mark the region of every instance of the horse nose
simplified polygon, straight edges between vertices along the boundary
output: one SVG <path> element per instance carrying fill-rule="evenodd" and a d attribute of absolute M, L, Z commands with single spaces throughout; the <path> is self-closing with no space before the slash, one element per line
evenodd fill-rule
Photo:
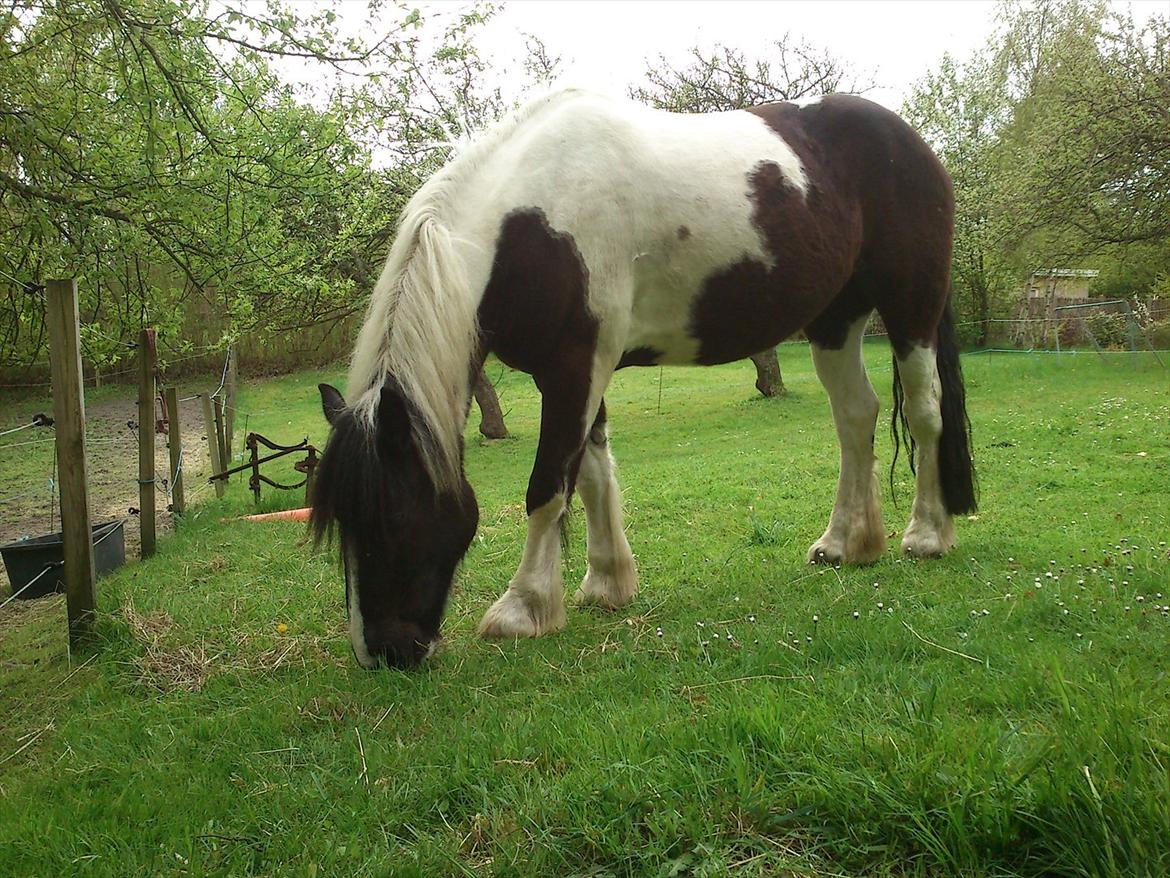
<path fill-rule="evenodd" d="M 419 667 L 433 655 L 437 648 L 437 643 L 433 642 L 425 646 L 420 645 L 418 649 L 407 652 L 388 650 L 375 657 L 372 663 L 368 664 L 358 661 L 364 669 L 373 670 L 383 666 L 404 670 L 409 670 Z"/>
<path fill-rule="evenodd" d="M 382 666 L 407 670 L 416 668 L 436 653 L 442 641 L 437 635 L 432 637 L 411 636 L 384 641 L 375 645 L 371 644 L 367 652 L 363 654 L 354 649 L 354 655 L 361 667 L 372 670 Z"/>

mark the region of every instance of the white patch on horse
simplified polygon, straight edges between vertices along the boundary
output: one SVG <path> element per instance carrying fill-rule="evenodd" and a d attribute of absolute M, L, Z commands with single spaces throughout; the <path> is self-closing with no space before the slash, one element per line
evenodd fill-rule
<path fill-rule="evenodd" d="M 364 621 L 360 610 L 359 591 L 357 585 L 357 559 L 351 553 L 346 559 L 344 566 L 347 592 L 347 613 L 350 642 L 356 659 L 363 668 L 373 669 L 378 667 L 379 660 L 369 653 L 364 633 Z"/>
<path fill-rule="evenodd" d="M 528 520 L 528 530 L 522 560 L 506 591 L 486 612 L 478 628 L 480 636 L 502 638 L 535 637 L 560 629 L 565 623 L 563 584 L 560 568 L 560 522 L 566 507 L 565 494 L 557 494 L 543 506 L 533 511 Z"/>
<path fill-rule="evenodd" d="M 844 563 L 868 563 L 877 559 L 884 550 L 886 540 L 880 505 L 880 494 L 873 440 L 879 402 L 866 373 L 862 350 L 863 333 L 868 319 L 866 314 L 851 326 L 845 344 L 838 350 L 811 345 L 812 356 L 818 377 L 828 393 L 840 446 L 840 473 L 835 503 L 826 532 L 808 549 L 809 562 Z"/>
<path fill-rule="evenodd" d="M 353 355 L 348 394 L 356 409 L 373 426 L 381 385 L 392 376 L 416 408 L 436 445 L 421 445 L 427 468 L 440 490 L 458 485 L 459 443 L 470 397 L 469 367 L 478 339 L 477 311 L 491 271 L 497 237 L 504 217 L 515 209 L 541 208 L 554 229 L 571 235 L 589 273 L 589 306 L 618 348 L 654 347 L 667 363 L 694 363 L 699 345 L 689 333 L 692 305 L 708 275 L 746 257 L 771 266 L 772 258 L 753 222 L 747 177 L 763 162 L 775 162 L 791 185 L 804 194 L 810 185 L 797 154 L 758 116 L 742 111 L 714 114 L 672 114 L 570 88 L 532 102 L 464 148 L 420 188 L 403 213 L 398 232 L 376 287 Z M 683 226 L 691 232 L 682 242 L 675 232 Z"/>
<path fill-rule="evenodd" d="M 903 409 L 916 445 L 916 490 L 910 520 L 902 538 L 902 549 L 906 553 L 922 557 L 935 557 L 943 554 L 953 547 L 955 540 L 954 522 L 947 511 L 941 487 L 939 467 L 939 443 L 942 432 L 941 387 L 935 349 L 916 345 L 906 357 L 898 359 L 898 370 L 904 393 Z"/>
<path fill-rule="evenodd" d="M 503 217 L 516 208 L 540 208 L 555 231 L 570 234 L 588 272 L 589 307 L 620 350 L 648 346 L 662 352 L 662 363 L 694 363 L 699 345 L 689 332 L 693 302 L 707 277 L 747 257 L 771 267 L 774 259 L 753 222 L 749 177 L 761 163 L 775 163 L 795 190 L 806 194 L 810 182 L 796 153 L 761 117 L 744 111 L 695 115 L 672 114 L 584 92 L 573 92 L 532 118 L 506 149 L 484 156 L 479 167 L 480 184 L 452 221 L 453 234 L 470 245 L 464 248 L 473 288 L 482 290 L 490 273 L 496 240 Z M 686 227 L 688 234 L 681 241 L 677 230 Z"/>
<path fill-rule="evenodd" d="M 805 194 L 809 184 L 797 154 L 759 116 L 744 112 L 679 116 L 620 104 L 621 111 L 613 125 L 617 132 L 629 131 L 635 141 L 634 158 L 619 164 L 614 196 L 618 201 L 613 219 L 624 228 L 619 236 L 603 227 L 577 243 L 591 271 L 590 306 L 595 313 L 628 312 L 624 349 L 649 347 L 661 352 L 658 362 L 682 364 L 696 361 L 699 343 L 691 333 L 693 306 L 706 278 L 747 257 L 771 267 L 773 258 L 752 218 L 754 210 L 748 179 L 761 163 L 774 162 L 794 188 Z M 592 283 L 593 265 L 610 261 L 627 269 L 609 285 Z M 612 252 L 614 246 L 629 248 L 629 258 Z M 679 228 L 688 230 L 684 238 L 678 234 Z"/>

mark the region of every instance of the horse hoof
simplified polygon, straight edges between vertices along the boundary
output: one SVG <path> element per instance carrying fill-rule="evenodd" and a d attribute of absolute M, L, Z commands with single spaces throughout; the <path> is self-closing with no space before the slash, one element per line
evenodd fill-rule
<path fill-rule="evenodd" d="M 910 557 L 927 559 L 942 557 L 955 545 L 953 537 L 949 540 L 934 534 L 917 533 L 912 535 L 908 534 L 903 538 L 901 546 L 903 554 Z"/>
<path fill-rule="evenodd" d="M 936 543 L 932 545 L 923 543 L 909 544 L 904 543 L 902 547 L 902 553 L 909 558 L 930 559 L 940 558 L 949 550 Z"/>
<path fill-rule="evenodd" d="M 637 592 L 637 579 L 631 563 L 628 573 L 621 575 L 602 573 L 590 568 L 574 596 L 576 606 L 595 606 L 609 610 L 617 609 L 629 603 Z"/>
<path fill-rule="evenodd" d="M 843 561 L 843 553 L 839 550 L 819 542 L 811 546 L 807 554 L 807 563 L 812 565 L 839 566 Z"/>
<path fill-rule="evenodd" d="M 524 637 L 536 637 L 558 630 L 565 625 L 565 617 L 563 604 L 555 607 L 545 607 L 538 611 L 532 607 L 513 591 L 509 590 L 494 603 L 485 614 L 478 627 L 480 637 L 498 639 L 512 639 Z"/>

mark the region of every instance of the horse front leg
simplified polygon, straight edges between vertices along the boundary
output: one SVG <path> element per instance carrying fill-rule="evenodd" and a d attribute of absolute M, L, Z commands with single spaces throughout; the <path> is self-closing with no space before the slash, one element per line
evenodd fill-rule
<path fill-rule="evenodd" d="M 586 440 L 577 485 L 586 513 L 588 570 L 574 599 L 578 605 L 594 605 L 614 610 L 628 603 L 637 592 L 637 576 L 634 558 L 624 532 L 620 489 L 616 477 L 616 466 L 609 446 L 604 400 Z"/>
<path fill-rule="evenodd" d="M 502 638 L 535 637 L 560 629 L 565 624 L 564 593 L 561 571 L 561 526 L 581 463 L 586 436 L 585 425 L 591 423 L 595 413 L 590 404 L 588 372 L 583 375 L 567 374 L 536 376 L 536 382 L 542 394 L 541 430 L 536 457 L 527 492 L 528 530 L 521 562 L 506 591 L 485 613 L 478 630 L 482 636 Z M 599 393 L 594 406 L 601 404 Z"/>

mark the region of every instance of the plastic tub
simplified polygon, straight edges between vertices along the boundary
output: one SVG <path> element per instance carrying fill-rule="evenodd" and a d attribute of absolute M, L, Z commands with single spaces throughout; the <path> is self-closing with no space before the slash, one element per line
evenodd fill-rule
<path fill-rule="evenodd" d="M 29 588 L 18 595 L 22 599 L 35 598 L 64 590 L 63 569 L 63 534 L 59 533 L 20 540 L 0 547 L 0 553 L 7 571 L 14 595 L 48 568 L 52 568 Z M 121 566 L 125 562 L 124 519 L 93 525 L 92 534 L 96 575 L 100 576 Z"/>

